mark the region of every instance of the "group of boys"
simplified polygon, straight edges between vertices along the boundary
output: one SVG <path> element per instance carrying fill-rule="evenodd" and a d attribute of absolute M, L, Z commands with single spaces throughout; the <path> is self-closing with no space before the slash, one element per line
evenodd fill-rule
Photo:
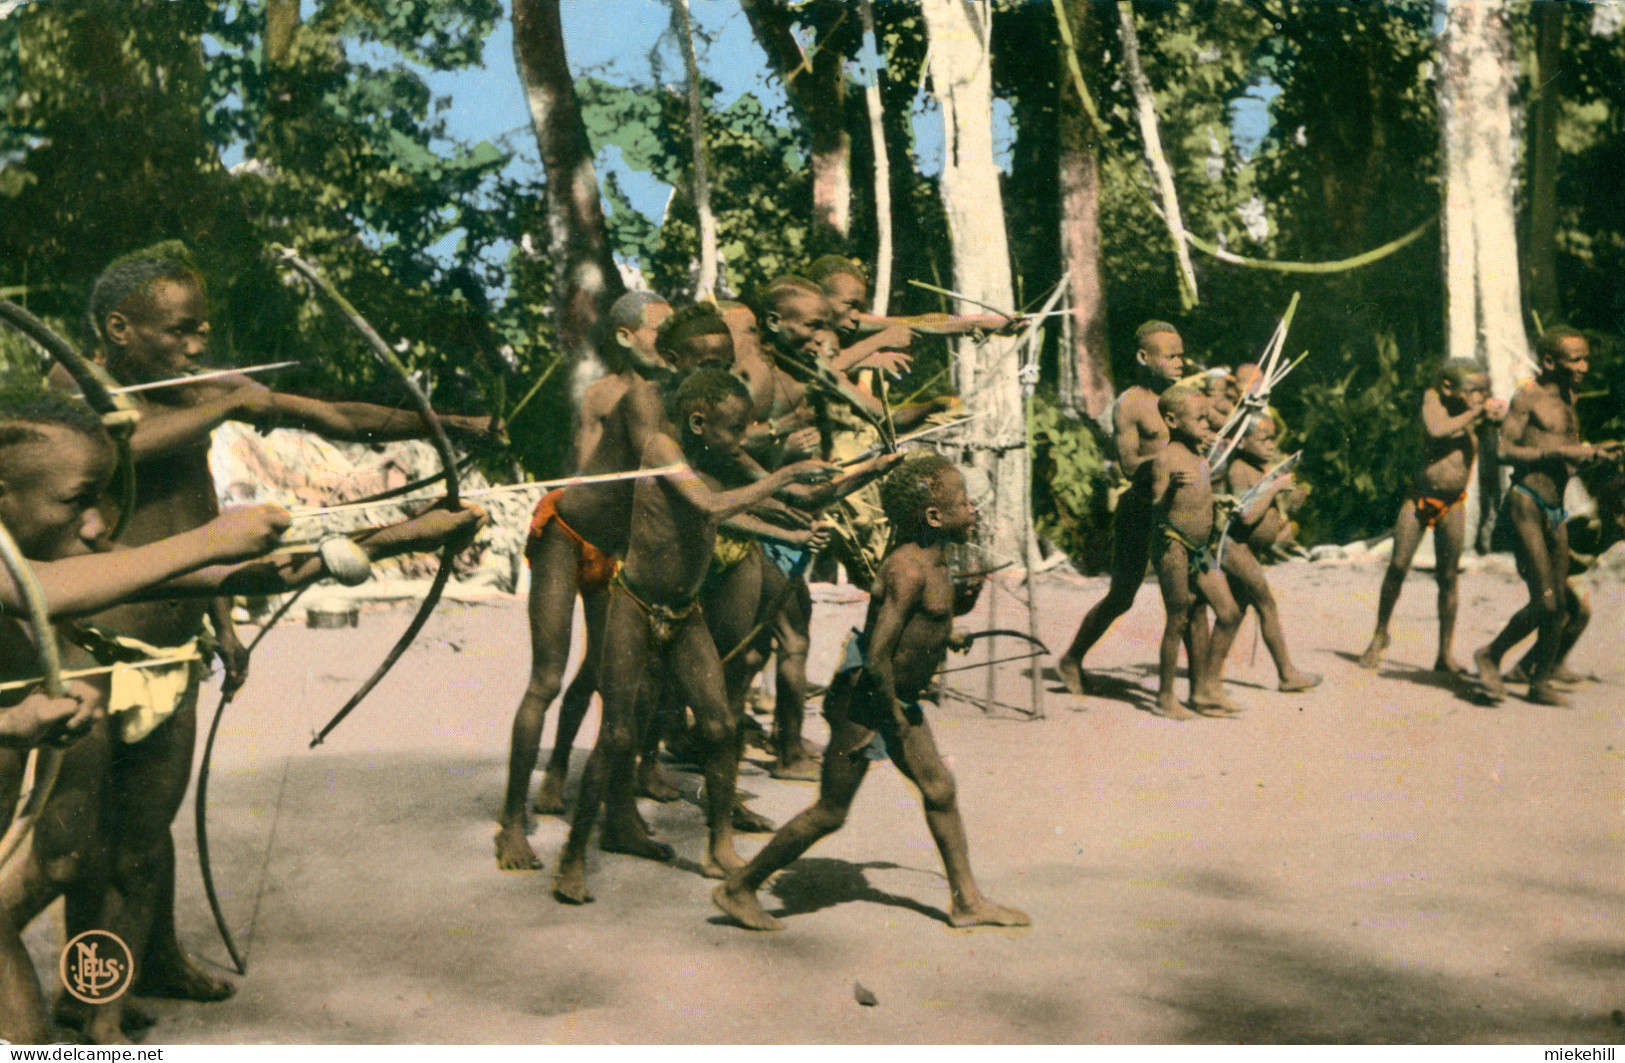
<path fill-rule="evenodd" d="M 562 688 L 575 598 L 582 599 L 586 652 L 562 704 L 553 754 L 531 810 L 561 811 L 570 747 L 594 691 L 603 713 L 552 877 L 553 894 L 566 904 L 590 902 L 584 856 L 601 813 L 600 850 L 669 861 L 673 849 L 650 833 L 637 810 L 635 797 L 674 798 L 656 756 L 661 739 L 703 768 L 708 840 L 702 873 L 728 881 L 716 893 L 717 904 L 749 928 L 776 928 L 752 898 L 762 879 L 838 824 L 870 758 L 889 753 L 924 793 L 928 820 L 949 871 L 954 923 L 1020 925 L 1026 917 L 985 900 L 971 880 L 950 776 L 935 751 L 917 702 L 947 647 L 953 614 L 970 608 L 975 594 L 953 591 L 943 549 L 969 535 L 975 520 L 957 470 L 933 456 L 864 455 L 867 429 L 895 431 L 954 405 L 950 400 L 890 409 L 880 384 L 860 376 L 873 363 L 883 372 L 904 367 L 911 332 L 1006 326 L 1007 319 L 893 321 L 864 314 L 868 282 L 859 268 L 839 259 L 814 262 L 816 281 L 789 274 L 767 284 L 754 305 L 709 301 L 675 310 L 650 292 L 629 293 L 610 308 L 604 346 L 611 370 L 582 395 L 575 454 L 581 474 L 642 473 L 553 492 L 538 503 L 529 541 L 532 674 L 514 723 L 508 785 L 495 849 L 500 868 L 527 871 L 542 866 L 527 838 L 527 798 L 546 710 Z M 872 582 L 871 647 L 826 693 L 823 710 L 839 739 L 821 758 L 802 738 L 810 607 L 806 570 L 837 528 L 824 514 L 884 475 L 876 514 L 854 505 L 838 518 L 844 559 Z M 770 651 L 778 659 L 772 746 L 775 776 L 820 780 L 820 804 L 789 824 L 749 867 L 734 848 L 734 830 L 772 830 L 736 797 L 747 692 Z M 868 553 L 889 528 L 890 551 Z"/>
<path fill-rule="evenodd" d="M 1259 555 L 1291 538 L 1287 501 L 1297 490 L 1291 475 L 1272 471 L 1282 423 L 1273 409 L 1254 419 L 1219 469 L 1207 463 L 1215 435 L 1258 377 L 1257 366 L 1188 375 L 1182 339 L 1173 325 L 1152 320 L 1138 330 L 1136 356 L 1142 379 L 1120 396 L 1111 412 L 1119 468 L 1127 482 L 1114 511 L 1111 581 L 1106 595 L 1087 612 L 1056 668 L 1065 686 L 1078 697 L 1089 692 L 1082 658 L 1135 600 L 1150 561 L 1155 567 L 1167 617 L 1159 647 L 1157 714 L 1172 719 L 1231 716 L 1242 710 L 1222 688 L 1224 662 L 1246 607 L 1257 609 L 1261 634 L 1275 662 L 1281 691 L 1302 692 L 1319 684 L 1321 677 L 1299 671 L 1291 661 Z M 1590 616 L 1585 596 L 1569 581 L 1569 551 L 1563 498 L 1570 478 L 1580 467 L 1618 460 L 1621 443 L 1580 444 L 1574 396 L 1588 369 L 1589 347 L 1583 334 L 1567 327 L 1548 330 L 1537 343 L 1538 375 L 1521 385 L 1508 406 L 1492 400 L 1486 370 L 1469 360 L 1448 360 L 1421 400 L 1423 438 L 1419 470 L 1396 519 L 1391 557 L 1379 597 L 1376 631 L 1358 663 L 1374 672 L 1388 646 L 1390 618 L 1424 531 L 1435 530 L 1439 641 L 1434 669 L 1450 677 L 1467 674 L 1453 655 L 1459 567 L 1480 424 L 1500 421 L 1498 456 L 1513 472 L 1495 527 L 1495 544 L 1512 551 L 1531 598 L 1494 640 L 1474 653 L 1479 694 L 1491 703 L 1505 700 L 1507 680 L 1528 683 L 1528 700 L 1549 706 L 1567 703 L 1559 688 L 1579 681 L 1564 663 Z M 1184 643 L 1189 664 L 1189 709 L 1174 694 L 1180 644 Z M 1512 674 L 1501 675 L 1501 658 L 1532 633 L 1539 637 Z"/>

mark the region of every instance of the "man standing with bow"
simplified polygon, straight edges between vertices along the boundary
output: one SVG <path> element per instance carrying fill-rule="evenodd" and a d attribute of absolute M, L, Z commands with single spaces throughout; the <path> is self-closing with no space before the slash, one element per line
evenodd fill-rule
<path fill-rule="evenodd" d="M 203 670 L 188 663 L 171 670 L 143 669 L 151 728 L 140 740 L 121 744 L 112 757 L 109 791 L 118 832 L 110 859 L 108 888 L 81 886 L 68 905 L 70 934 L 92 926 L 117 932 L 138 959 L 137 994 L 206 1001 L 226 999 L 235 987 L 199 969 L 181 949 L 174 928 L 174 851 L 170 827 L 188 786 L 196 729 L 196 701 Z M 335 439 L 379 442 L 423 436 L 429 429 L 422 414 L 363 403 L 330 403 L 272 391 L 243 377 L 144 391 L 139 401 L 143 415 L 131 439 L 136 469 L 136 502 L 125 541 L 135 546 L 192 529 L 212 519 L 219 511 L 207 457 L 211 431 L 228 418 L 261 427 L 301 427 Z M 121 259 L 104 271 L 93 289 L 86 328 L 97 358 L 121 384 L 147 383 L 193 372 L 208 348 L 209 328 L 205 282 L 181 244 L 172 242 Z M 246 679 L 247 657 L 231 626 L 229 598 L 212 602 L 164 601 L 122 606 L 95 616 L 91 627 L 125 647 L 167 656 L 204 635 L 204 615 L 211 614 L 229 688 Z M 119 1037 L 117 1002 L 98 1010 L 85 1031 L 97 1042 Z M 446 427 L 467 437 L 489 433 L 489 418 L 447 417 Z"/>

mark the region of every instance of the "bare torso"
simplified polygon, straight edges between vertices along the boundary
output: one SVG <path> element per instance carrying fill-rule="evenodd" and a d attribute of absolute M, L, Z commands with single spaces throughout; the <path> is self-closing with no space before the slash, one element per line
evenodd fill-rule
<path fill-rule="evenodd" d="M 1521 430 L 1511 442 L 1524 447 L 1549 448 L 1573 445 L 1579 443 L 1578 422 L 1574 407 L 1555 386 L 1536 383 L 1521 388 L 1513 400 L 1513 413 L 1524 413 Z M 1520 463 L 1514 473 L 1514 479 L 1539 494 L 1551 505 L 1560 504 L 1571 471 L 1566 458 L 1555 455 L 1530 462 Z"/>
<path fill-rule="evenodd" d="M 634 470 L 640 467 L 644 441 L 650 431 L 669 431 L 661 405 L 661 398 L 655 385 L 634 373 L 622 380 L 618 398 L 601 417 L 595 445 L 579 464 L 581 474 L 611 473 Z M 558 515 L 570 527 L 600 549 L 619 556 L 626 552 L 633 511 L 635 485 L 643 481 L 627 480 L 608 483 L 583 485 L 566 489 L 557 506 Z"/>
<path fill-rule="evenodd" d="M 1151 460 L 1153 478 L 1172 476 L 1168 489 L 1155 501 L 1159 512 L 1170 526 L 1194 542 L 1205 541 L 1213 530 L 1213 495 L 1206 461 L 1182 442 L 1170 442 Z M 1184 482 L 1176 482 L 1182 473 Z"/>
<path fill-rule="evenodd" d="M 1466 489 L 1477 450 L 1477 440 L 1473 427 L 1469 426 L 1437 438 L 1424 430 L 1422 442 L 1423 456 L 1415 486 L 1416 492 L 1442 496 L 1453 496 Z M 1448 416 L 1437 388 L 1428 388 L 1423 397 L 1423 416 L 1437 418 Z"/>
<path fill-rule="evenodd" d="M 920 596 L 905 622 L 892 659 L 894 689 L 898 700 L 904 703 L 915 701 L 930 683 L 945 656 L 954 616 L 955 596 L 947 565 L 940 556 L 911 542 L 897 546 L 883 563 L 866 616 L 865 629 L 873 632 L 879 612 L 885 603 L 888 568 L 901 565 L 916 568 L 924 577 Z"/>

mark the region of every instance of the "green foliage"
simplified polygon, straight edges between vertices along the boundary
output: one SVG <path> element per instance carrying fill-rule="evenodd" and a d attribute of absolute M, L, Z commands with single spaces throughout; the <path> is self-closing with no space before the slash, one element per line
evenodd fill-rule
<path fill-rule="evenodd" d="M 1286 417 L 1295 439 L 1290 445 L 1303 451 L 1298 478 L 1312 487 L 1299 516 L 1305 542 L 1326 541 L 1345 542 L 1378 534 L 1392 525 L 1394 513 L 1415 475 L 1420 446 L 1419 405 L 1438 363 L 1424 367 L 1404 358 L 1392 336 L 1377 335 L 1367 349 L 1346 348 L 1335 355 L 1335 379 L 1302 386 L 1295 416 Z"/>
<path fill-rule="evenodd" d="M 406 402 L 348 331 L 298 290 L 262 252 L 272 241 L 293 246 L 318 263 L 389 341 L 408 340 L 404 358 L 433 390 L 437 406 L 472 412 L 491 410 L 513 375 L 516 394 L 552 362 L 545 311 L 550 270 L 533 255 L 502 250 L 543 232 L 539 188 L 508 173 L 509 153 L 490 143 L 458 144 L 447 133 L 444 100 L 434 99 L 422 74 L 477 64 L 500 7 L 495 0 L 330 0 L 299 28 L 280 63 L 266 55 L 264 0 L 199 0 L 133 4 L 120 0 L 62 0 L 23 7 L 0 25 L 21 42 L 16 77 L 0 76 L 6 123 L 0 139 L 0 200 L 9 224 L 0 233 L 0 288 L 27 284 L 35 311 L 73 322 L 97 273 L 117 255 L 167 237 L 183 239 L 197 252 L 209 279 L 215 354 L 236 363 L 298 358 L 305 367 L 280 379 L 298 391 Z M 568 417 L 528 419 L 515 447 L 526 460 L 553 468 L 568 446 Z M 219 159 L 238 151 L 252 163 L 229 174 Z"/>
<path fill-rule="evenodd" d="M 1092 426 L 1068 420 L 1050 398 L 1040 395 L 1031 403 L 1028 424 L 1033 466 L 1032 499 L 1035 529 L 1090 572 L 1103 566 L 1109 553 L 1109 541 L 1105 535 L 1107 470 L 1104 454 Z"/>
<path fill-rule="evenodd" d="M 798 266 L 806 258 L 811 198 L 810 177 L 794 133 L 774 123 L 754 95 L 746 93 L 725 109 L 706 108 L 706 132 L 712 203 L 718 226 L 720 251 L 727 263 L 726 284 L 733 292 L 744 292 Z M 691 195 L 692 150 L 685 99 L 678 91 L 663 87 L 633 89 L 586 77 L 576 85 L 583 117 L 594 152 L 615 146 L 630 169 L 649 173 L 677 190 L 660 227 L 635 213 L 616 183 L 604 182 L 610 207 L 609 230 L 617 253 L 640 261 L 654 289 L 674 294 L 691 288 L 690 268 L 698 249 L 697 221 Z M 705 82 L 707 98 L 714 98 L 717 85 Z"/>

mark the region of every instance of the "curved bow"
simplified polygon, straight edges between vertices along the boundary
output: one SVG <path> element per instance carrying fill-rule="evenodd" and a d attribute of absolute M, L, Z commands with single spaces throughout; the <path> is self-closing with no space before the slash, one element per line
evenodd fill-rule
<path fill-rule="evenodd" d="M 213 876 L 207 832 L 207 812 L 208 782 L 212 760 L 212 753 L 225 708 L 232 700 L 236 692 L 222 690 L 221 698 L 214 712 L 204 747 L 195 791 L 194 820 L 200 872 L 208 904 L 218 931 L 238 974 L 247 974 L 246 955 L 237 947 L 220 904 Z M 246 653 L 250 658 L 268 632 L 273 629 L 311 584 L 294 591 L 264 622 L 259 631 L 246 648 Z"/>
<path fill-rule="evenodd" d="M 102 367 L 88 360 L 69 342 L 24 308 L 8 300 L 0 299 L 0 320 L 10 325 L 40 347 L 73 378 L 88 405 L 102 417 L 103 424 L 113 438 L 117 450 L 120 486 L 120 502 L 119 515 L 111 534 L 112 539 L 118 539 L 127 527 L 135 508 L 136 483 L 130 437 L 140 415 L 134 401 L 117 391 L 117 384 Z"/>
<path fill-rule="evenodd" d="M 273 245 L 272 249 L 337 310 L 358 334 L 374 357 L 400 380 L 429 428 L 432 442 L 440 456 L 446 484 L 446 497 L 454 507 L 459 503 L 460 485 L 457 469 L 457 459 L 443 425 L 426 396 L 396 355 L 367 321 L 327 278 L 295 251 Z M 453 560 L 462 547 L 453 541 L 442 550 L 439 567 L 421 606 L 406 630 L 375 671 L 311 740 L 310 745 L 314 749 L 352 711 L 358 706 L 394 665 L 423 628 L 442 594 L 451 574 Z"/>
<path fill-rule="evenodd" d="M 61 697 L 64 692 L 59 651 L 45 595 L 17 544 L 4 525 L 0 523 L 0 563 L 8 573 L 27 607 L 45 692 L 52 697 Z M 41 811 L 55 784 L 61 765 L 62 751 L 44 746 L 35 746 L 30 752 L 32 784 L 20 798 L 11 821 L 0 841 L 0 868 L 4 868 L 28 839 Z"/>
<path fill-rule="evenodd" d="M 1014 629 L 1000 628 L 993 628 L 970 633 L 963 639 L 960 649 L 967 649 L 974 642 L 984 638 L 1001 637 L 1015 637 L 1034 647 L 1030 652 L 949 668 L 939 669 L 937 674 L 941 675 L 987 667 L 998 664 L 1026 660 L 1052 653 L 1044 642 L 1029 633 Z"/>

